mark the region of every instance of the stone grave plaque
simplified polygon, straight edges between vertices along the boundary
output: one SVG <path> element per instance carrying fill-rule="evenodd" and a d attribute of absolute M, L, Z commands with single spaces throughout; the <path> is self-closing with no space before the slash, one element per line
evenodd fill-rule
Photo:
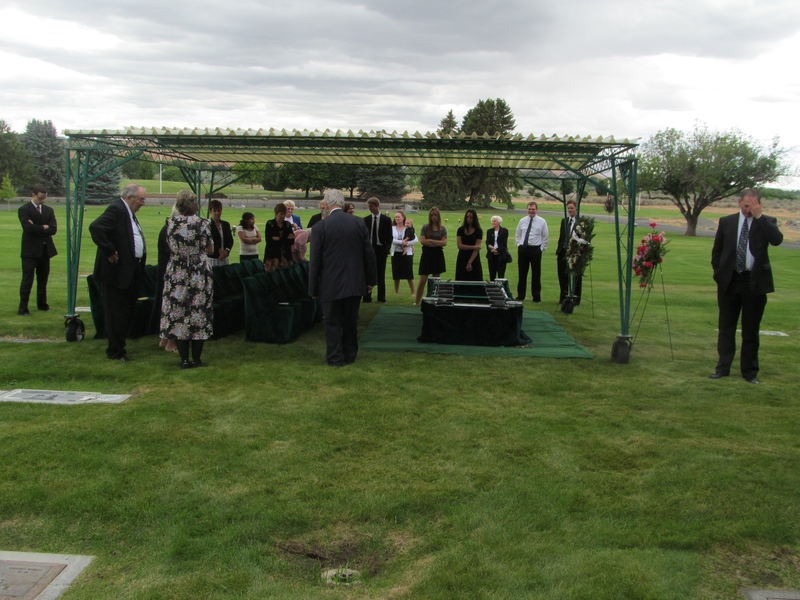
<path fill-rule="evenodd" d="M 66 564 L 0 560 L 0 600 L 35 600 L 67 565 Z"/>
<path fill-rule="evenodd" d="M 120 395 L 102 394 L 94 392 L 72 391 L 36 390 L 28 389 L 16 389 L 4 393 L 0 393 L 0 401 L 15 402 L 61 404 L 114 403 L 121 403 L 130 396 L 128 395 Z"/>

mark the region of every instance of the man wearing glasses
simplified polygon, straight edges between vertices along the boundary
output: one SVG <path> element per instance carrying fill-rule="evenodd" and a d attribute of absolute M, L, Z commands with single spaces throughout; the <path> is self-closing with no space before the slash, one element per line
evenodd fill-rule
<path fill-rule="evenodd" d="M 28 305 L 35 276 L 37 284 L 37 309 L 47 312 L 50 308 L 47 302 L 47 285 L 50 269 L 50 260 L 57 252 L 52 237 L 58 232 L 54 209 L 44 204 L 47 197 L 46 187 L 36 184 L 32 189 L 32 199 L 18 209 L 18 216 L 23 229 L 21 253 L 22 265 L 22 280 L 20 288 L 20 300 L 18 316 L 30 316 Z"/>
<path fill-rule="evenodd" d="M 105 316 L 105 326 L 108 343 L 106 354 L 109 359 L 125 362 L 129 360 L 126 351 L 126 338 L 137 300 L 140 281 L 143 276 L 146 253 L 144 236 L 135 214 L 146 202 L 146 190 L 138 184 L 130 184 L 122 190 L 121 198 L 111 203 L 108 207 L 88 228 L 97 247 L 94 274 L 95 280 L 102 285 Z"/>

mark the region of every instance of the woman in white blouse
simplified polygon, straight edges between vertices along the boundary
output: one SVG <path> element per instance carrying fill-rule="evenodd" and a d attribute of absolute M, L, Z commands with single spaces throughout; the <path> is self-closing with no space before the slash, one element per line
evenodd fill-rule
<path fill-rule="evenodd" d="M 404 279 L 408 281 L 412 297 L 415 295 L 415 290 L 413 266 L 413 247 L 418 241 L 410 219 L 406 219 L 405 214 L 401 211 L 396 211 L 392 230 L 393 238 L 391 250 L 391 263 L 395 294 L 399 294 L 400 281 Z"/>

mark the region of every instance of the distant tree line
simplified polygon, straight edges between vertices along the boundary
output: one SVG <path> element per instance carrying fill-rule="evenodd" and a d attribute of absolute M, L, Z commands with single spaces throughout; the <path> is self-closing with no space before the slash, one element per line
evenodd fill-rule
<path fill-rule="evenodd" d="M 66 140 L 58 137 L 57 131 L 51 120 L 32 120 L 27 123 L 26 131 L 20 134 L 13 132 L 4 120 L 0 120 L 0 194 L 5 198 L 29 195 L 33 185 L 40 184 L 45 186 L 51 196 L 60 196 L 65 194 L 65 180 L 64 176 Z M 113 169 L 106 174 L 87 184 L 87 203 L 106 201 L 118 195 L 121 176 L 120 169 Z M 101 164 L 111 164 L 113 158 L 110 154 L 101 160 Z"/>

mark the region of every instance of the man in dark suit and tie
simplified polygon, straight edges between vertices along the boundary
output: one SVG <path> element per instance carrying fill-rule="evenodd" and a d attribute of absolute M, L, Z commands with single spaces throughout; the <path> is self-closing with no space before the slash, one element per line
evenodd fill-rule
<path fill-rule="evenodd" d="M 104 298 L 105 325 L 108 342 L 106 354 L 110 360 L 129 361 L 125 348 L 126 338 L 135 306 L 146 257 L 144 236 L 135 214 L 146 202 L 146 190 L 137 184 L 130 184 L 123 189 L 121 198 L 111 203 L 108 207 L 88 228 L 97 247 L 94 277 L 102 286 Z"/>
<path fill-rule="evenodd" d="M 567 254 L 577 218 L 577 210 L 575 200 L 571 199 L 566 203 L 567 217 L 563 219 L 561 223 L 558 244 L 556 251 L 557 266 L 560 289 L 559 304 L 562 304 L 564 300 L 569 294 L 569 273 L 567 259 Z M 582 288 L 582 275 L 576 274 L 574 278 L 574 287 L 573 294 L 575 298 L 574 303 L 575 306 L 579 305 Z"/>
<path fill-rule="evenodd" d="M 392 231 L 392 220 L 387 216 L 380 213 L 380 202 L 378 198 L 372 197 L 367 200 L 367 206 L 371 214 L 364 218 L 366 224 L 369 231 L 370 241 L 375 254 L 377 274 L 378 302 L 386 302 L 386 286 L 385 279 L 386 265 L 393 238 Z M 372 302 L 371 293 L 367 293 L 364 297 L 364 302 Z"/>
<path fill-rule="evenodd" d="M 740 212 L 720 219 L 712 251 L 711 263 L 718 288 L 719 319 L 717 344 L 719 359 L 712 379 L 718 379 L 729 375 L 736 349 L 736 328 L 741 313 L 742 345 L 740 355 L 741 374 L 748 383 L 758 384 L 759 363 L 758 358 L 760 324 L 767 301 L 767 294 L 774 291 L 773 277 L 768 255 L 768 245 L 776 246 L 782 243 L 784 237 L 778 228 L 776 219 L 762 214 L 762 207 L 758 190 L 748 189 L 743 191 L 739 199 Z"/>
<path fill-rule="evenodd" d="M 58 232 L 54 209 L 44 204 L 47 197 L 47 189 L 41 185 L 35 185 L 32 189 L 32 199 L 18 208 L 18 216 L 23 229 L 21 249 L 22 269 L 22 279 L 20 287 L 20 302 L 17 315 L 30 316 L 28 305 L 35 275 L 37 286 L 37 308 L 42 311 L 48 311 L 47 294 L 47 285 L 50 269 L 50 259 L 58 254 L 52 238 Z"/>
<path fill-rule="evenodd" d="M 370 292 L 376 282 L 376 266 L 375 255 L 370 243 L 369 232 L 363 220 L 343 211 L 344 196 L 341 190 L 331 189 L 324 194 L 330 212 L 326 218 L 315 225 L 311 232 L 311 259 L 309 267 L 309 295 L 320 300 L 322 305 L 326 337 L 326 363 L 331 366 L 341 366 L 355 362 L 358 349 L 357 327 L 360 298 Z"/>

